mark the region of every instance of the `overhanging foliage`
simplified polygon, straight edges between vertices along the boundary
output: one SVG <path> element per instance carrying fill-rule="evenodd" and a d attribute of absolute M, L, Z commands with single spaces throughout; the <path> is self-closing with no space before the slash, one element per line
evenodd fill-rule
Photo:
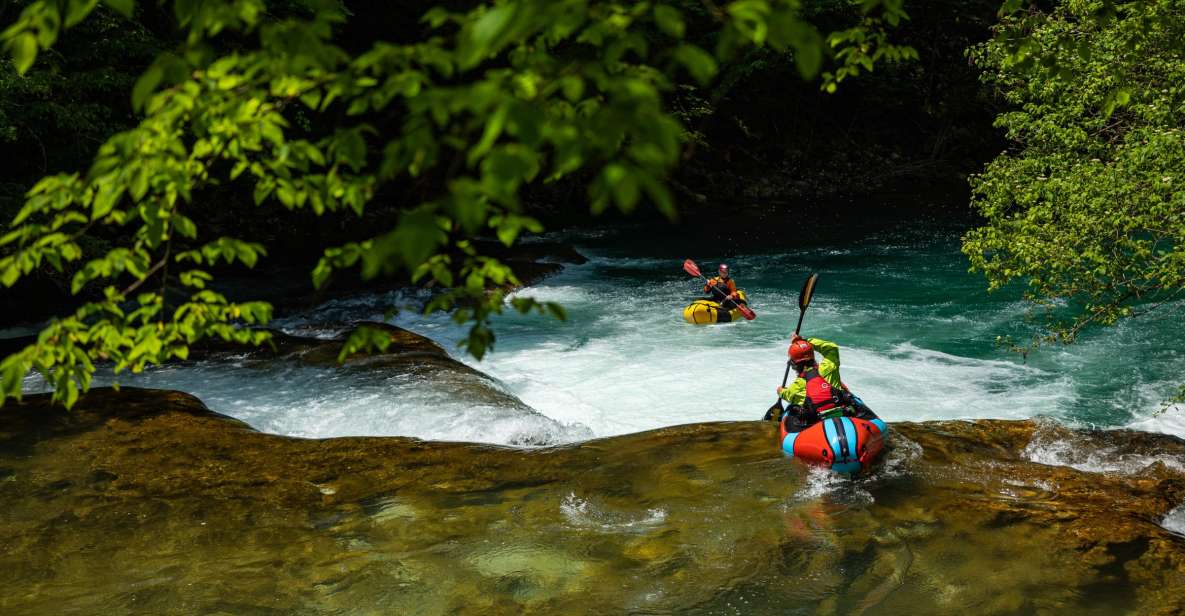
<path fill-rule="evenodd" d="M 865 18 L 848 29 L 825 36 L 803 19 L 795 0 L 739 0 L 711 8 L 720 28 L 712 50 L 685 41 L 682 12 L 668 3 L 579 0 L 503 0 L 458 13 L 435 7 L 424 14 L 425 36 L 411 41 L 374 41 L 360 53 L 347 52 L 333 37 L 348 13 L 332 0 L 306 0 L 286 17 L 272 16 L 263 0 L 175 0 L 170 4 L 186 39 L 181 48 L 158 57 L 130 92 L 142 123 L 104 143 L 87 173 L 49 176 L 36 185 L 3 239 L 0 281 L 9 286 L 41 267 L 80 262 L 73 289 L 102 286 L 102 298 L 45 327 L 35 344 L 3 360 L 0 400 L 19 395 L 28 370 L 38 369 L 68 406 L 89 385 L 97 361 L 113 361 L 117 373 L 188 356 L 189 346 L 209 335 L 251 344 L 265 343 L 271 307 L 263 302 L 235 303 L 208 288 L 216 262 L 253 266 L 267 249 L 249 238 L 205 238 L 190 214 L 194 208 L 216 207 L 195 197 L 210 186 L 249 182 L 256 202 L 277 201 L 290 210 L 363 213 L 382 188 L 427 178 L 437 189 L 431 198 L 405 203 L 395 227 L 326 251 L 311 275 L 318 286 L 341 268 L 359 268 L 364 278 L 399 272 L 449 288 L 430 303 L 429 310 L 452 310 L 456 321 L 472 323 L 466 350 L 480 358 L 495 340 L 488 321 L 505 306 L 503 284 L 517 282 L 509 267 L 476 251 L 470 238 L 491 233 L 508 245 L 540 224 L 524 214 L 519 194 L 526 184 L 575 178 L 587 183 L 591 209 L 631 211 L 644 201 L 673 217 L 677 208 L 664 180 L 679 159 L 685 130 L 664 106 L 664 94 L 684 77 L 706 84 L 741 47 L 758 45 L 793 54 L 801 77 L 815 77 L 829 56 L 836 65 L 824 74 L 824 89 L 872 67 L 874 61 L 910 59 L 914 51 L 889 44 L 881 27 L 904 18 L 900 0 L 868 0 L 860 3 Z M 27 71 L 64 28 L 80 22 L 99 4 L 96 0 L 38 0 L 0 35 L 17 71 Z M 99 255 L 86 254 L 80 239 L 99 227 L 120 229 L 127 241 Z M 383 345 L 375 333 L 362 330 L 349 343 L 350 351 Z M 512 308 L 563 314 L 560 307 L 516 298 Z M 103 4 L 131 18 L 136 10 L 133 0 L 104 0 Z M 188 298 L 174 302 L 169 289 L 183 289 Z"/>
<path fill-rule="evenodd" d="M 1185 4 L 1176 0 L 1153 0 L 1123 3 L 1065 1 L 1049 12 L 1026 10 L 1006 17 L 999 29 L 1002 35 L 972 51 L 972 58 L 984 68 L 983 80 L 1000 91 L 1011 109 L 996 120 L 1015 146 L 989 163 L 983 173 L 973 178 L 973 206 L 986 220 L 985 225 L 966 234 L 963 247 L 974 269 L 984 272 L 993 290 L 1020 279 L 1027 284 L 1026 298 L 1044 312 L 1046 330 L 1020 349 L 1026 351 L 1047 341 L 1073 342 L 1088 324 L 1107 324 L 1166 305 L 1181 309 L 1178 300 L 1185 288 L 1185 84 Z"/>

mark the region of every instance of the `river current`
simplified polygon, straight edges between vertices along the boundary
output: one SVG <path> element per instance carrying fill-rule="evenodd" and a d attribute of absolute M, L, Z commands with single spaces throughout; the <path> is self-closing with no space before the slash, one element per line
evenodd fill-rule
<path fill-rule="evenodd" d="M 235 416 L 261 430 L 294 436 L 397 435 L 497 443 L 568 442 L 696 422 L 758 419 L 772 403 L 785 366 L 787 342 L 798 316 L 797 293 L 807 274 L 817 271 L 821 277 L 802 332 L 840 344 L 843 378 L 872 408 L 889 421 L 986 418 L 1048 418 L 1076 427 L 1122 427 L 1185 434 L 1185 410 L 1162 403 L 1175 391 L 1185 370 L 1183 303 L 1165 306 L 1143 317 L 1086 333 L 1077 345 L 1043 347 L 1025 359 L 996 345 L 998 334 L 1024 340 L 1034 331 L 1018 291 L 986 292 L 983 277 L 968 273 L 956 226 L 891 224 L 851 230 L 815 243 L 761 242 L 756 250 L 739 237 L 721 247 L 677 230 L 656 237 L 652 229 L 620 228 L 544 237 L 570 243 L 589 259 L 518 293 L 564 305 L 568 320 L 508 314 L 496 319 L 497 348 L 480 363 L 456 348 L 466 331 L 444 314 L 420 315 L 426 293 L 361 294 L 275 321 L 282 330 L 301 335 L 332 336 L 359 319 L 381 319 L 391 304 L 403 309 L 388 321 L 439 341 L 459 359 L 488 374 L 538 412 L 494 407 L 455 398 L 446 385 L 335 369 L 242 361 L 203 362 L 157 369 L 120 381 L 126 384 L 178 389 L 198 395 L 210 408 Z M 696 327 L 682 322 L 681 309 L 699 294 L 701 284 L 681 271 L 682 260 L 691 257 L 708 273 L 726 259 L 759 316 L 755 321 Z M 27 389 L 42 389 L 33 377 Z"/>
<path fill-rule="evenodd" d="M 466 330 L 443 314 L 421 315 L 426 292 L 361 293 L 273 323 L 293 335 L 334 337 L 355 321 L 383 319 L 390 304 L 405 308 L 388 320 L 436 340 L 514 397 L 502 396 L 469 370 L 383 362 L 320 367 L 292 359 L 234 357 L 169 365 L 119 379 L 124 384 L 185 391 L 264 432 L 300 437 L 389 435 L 522 446 L 552 445 L 623 435 L 578 446 L 536 449 L 417 443 L 399 439 L 301 440 L 252 433 L 209 417 L 190 399 L 160 392 L 97 396 L 69 422 L 35 407 L 12 413 L 0 478 L 5 487 L 0 527 L 0 566 L 15 589 L 0 605 L 22 613 L 290 613 L 408 613 L 949 614 L 1180 612 L 1180 538 L 1185 532 L 1182 441 L 1123 431 L 1065 430 L 1069 426 L 1185 433 L 1185 410 L 1163 406 L 1184 375 L 1182 303 L 1022 358 L 996 347 L 996 335 L 1029 336 L 1034 330 L 1016 291 L 988 294 L 980 277 L 967 273 L 957 226 L 878 225 L 807 244 L 739 238 L 720 247 L 694 235 L 623 228 L 542 238 L 574 244 L 588 259 L 518 293 L 565 305 L 568 320 L 508 314 L 496 320 L 497 348 L 480 363 L 455 349 Z M 855 479 L 805 467 L 777 453 L 773 426 L 755 421 L 775 399 L 801 283 L 810 271 L 821 275 L 802 333 L 840 343 L 843 379 L 887 421 L 1040 417 L 1040 422 L 898 424 L 877 470 Z M 697 327 L 682 322 L 680 312 L 701 288 L 680 269 L 688 256 L 707 270 L 726 258 L 759 316 L 756 321 Z M 156 420 L 127 422 L 102 413 L 135 417 L 149 408 Z M 34 375 L 26 389 L 45 389 Z"/>

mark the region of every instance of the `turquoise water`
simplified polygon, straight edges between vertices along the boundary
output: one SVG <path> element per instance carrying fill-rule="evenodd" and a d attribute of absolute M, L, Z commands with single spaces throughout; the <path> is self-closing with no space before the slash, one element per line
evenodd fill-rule
<path fill-rule="evenodd" d="M 804 241 L 789 241 L 795 228 L 773 224 L 725 237 L 691 228 L 617 228 L 543 237 L 572 244 L 591 260 L 569 267 L 519 294 L 564 304 L 570 317 L 564 322 L 541 316 L 508 314 L 496 320 L 496 350 L 480 363 L 454 349 L 466 331 L 443 314 L 419 315 L 427 292 L 363 294 L 276 321 L 276 325 L 297 334 L 332 335 L 360 319 L 380 319 L 391 303 L 405 309 L 390 321 L 440 341 L 460 359 L 489 374 L 530 407 L 497 408 L 460 397 L 447 384 L 343 370 L 234 361 L 171 366 L 121 381 L 144 386 L 182 389 L 200 396 L 210 407 L 240 418 L 261 430 L 298 436 L 391 435 L 515 444 L 568 442 L 694 422 L 759 419 L 773 402 L 784 371 L 788 339 L 798 317 L 797 294 L 810 271 L 821 275 L 815 297 L 806 315 L 802 333 L 840 343 L 843 380 L 887 421 L 965 418 L 1049 418 L 1075 426 L 1122 427 L 1185 434 L 1185 410 L 1162 405 L 1185 378 L 1183 301 L 1117 327 L 1088 331 L 1078 345 L 1045 347 L 1024 359 L 995 345 L 998 334 L 1026 339 L 1035 331 L 1017 292 L 986 293 L 982 276 L 969 273 L 959 246 L 962 224 L 873 223 L 819 231 Z M 759 317 L 755 321 L 697 327 L 682 322 L 682 307 L 698 296 L 701 285 L 681 271 L 683 259 L 692 257 L 706 273 L 726 258 Z M 42 388 L 33 377 L 28 389 Z"/>
<path fill-rule="evenodd" d="M 840 343 L 844 380 L 888 420 L 1052 417 L 1074 425 L 1138 427 L 1172 432 L 1185 430 L 1180 408 L 1161 412 L 1184 372 L 1182 302 L 1117 327 L 1088 332 L 1079 345 L 1044 347 L 1026 360 L 995 345 L 998 334 L 1025 340 L 1035 331 L 1017 291 L 987 294 L 982 276 L 969 273 L 958 243 L 963 227 L 930 223 L 919 228 L 904 224 L 874 225 L 825 235 L 815 242 L 795 245 L 778 238 L 749 242 L 743 237 L 723 241 L 733 248 L 703 248 L 720 243 L 679 230 L 657 236 L 652 229 L 620 229 L 552 237 L 572 243 L 591 259 L 519 293 L 566 306 L 568 321 L 514 314 L 497 320 L 497 351 L 475 366 L 495 376 L 526 403 L 562 424 L 587 426 L 599 437 L 686 422 L 757 419 L 772 402 L 784 369 L 786 346 L 798 315 L 796 295 L 809 272 L 820 273 L 819 287 L 804 322 L 803 333 Z M 726 259 L 759 316 L 756 321 L 697 327 L 682 322 L 681 309 L 698 294 L 700 285 L 681 271 L 682 260 L 691 257 L 707 272 Z M 292 327 L 379 316 L 379 300 L 408 301 L 406 296 L 396 295 L 338 302 L 285 323 Z M 452 346 L 463 332 L 442 315 L 424 317 L 409 309 L 392 321 Z"/>

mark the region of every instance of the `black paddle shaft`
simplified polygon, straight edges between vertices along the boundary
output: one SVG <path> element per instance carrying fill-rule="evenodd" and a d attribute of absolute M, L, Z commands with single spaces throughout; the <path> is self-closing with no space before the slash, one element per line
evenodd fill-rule
<path fill-rule="evenodd" d="M 784 388 L 788 380 L 788 376 L 791 369 L 792 363 L 790 359 L 787 362 L 786 368 L 781 386 Z M 800 310 L 800 316 L 794 332 L 795 337 L 799 334 L 800 329 L 805 313 L 805 309 Z M 775 406 L 780 412 L 783 408 L 780 396 Z M 767 416 L 771 415 L 773 410 L 772 406 Z"/>
<path fill-rule="evenodd" d="M 775 412 L 780 416 L 784 410 L 780 393 L 775 404 L 768 409 L 766 414 L 763 419 L 768 420 L 772 419 Z M 788 359 L 781 387 L 785 387 L 788 380 L 788 377 L 792 364 Z"/>
<path fill-rule="evenodd" d="M 802 290 L 800 292 L 799 301 L 800 315 L 793 335 L 798 337 L 805 313 L 807 308 L 813 295 L 815 282 L 817 279 L 817 274 L 811 274 L 804 283 Z M 767 412 L 764 419 L 771 419 L 776 411 L 780 416 L 784 410 L 782 403 L 782 399 L 780 393 L 777 401 Z M 792 362 L 788 360 L 781 387 L 784 388 L 786 385 Z"/>

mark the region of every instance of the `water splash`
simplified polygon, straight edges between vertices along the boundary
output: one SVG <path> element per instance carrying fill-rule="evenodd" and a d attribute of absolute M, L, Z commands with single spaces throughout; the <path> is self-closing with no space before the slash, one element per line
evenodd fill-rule
<path fill-rule="evenodd" d="M 1161 526 L 1173 533 L 1185 538 L 1185 504 L 1174 509 L 1167 514 L 1161 522 Z"/>
<path fill-rule="evenodd" d="M 569 492 L 560 505 L 560 510 L 571 526 L 600 530 L 606 532 L 648 532 L 664 523 L 667 518 L 667 511 L 660 507 L 649 508 L 641 515 L 631 512 L 616 511 L 595 497 L 578 497 L 575 492 Z"/>
<path fill-rule="evenodd" d="M 1039 426 L 1030 442 L 1022 452 L 1022 457 L 1030 461 L 1051 466 L 1064 466 L 1091 473 L 1109 473 L 1127 475 L 1137 475 L 1157 462 L 1179 471 L 1185 471 L 1185 460 L 1172 455 L 1152 455 L 1128 450 L 1121 445 L 1104 443 L 1099 439 L 1090 439 L 1085 435 L 1068 432 L 1055 426 Z"/>

